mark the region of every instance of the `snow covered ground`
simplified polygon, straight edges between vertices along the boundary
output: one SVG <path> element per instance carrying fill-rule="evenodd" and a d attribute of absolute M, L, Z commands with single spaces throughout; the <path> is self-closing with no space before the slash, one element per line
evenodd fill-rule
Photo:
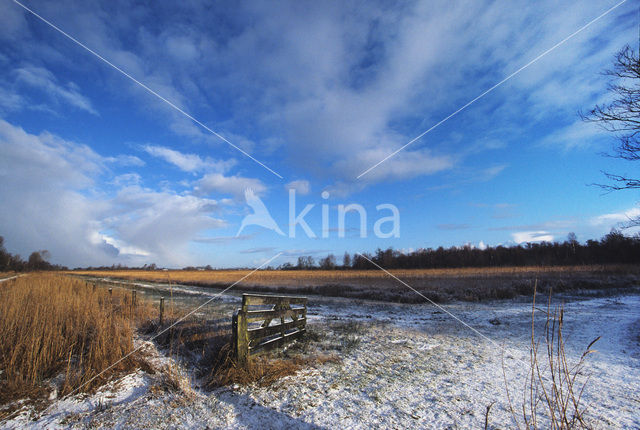
<path fill-rule="evenodd" d="M 309 327 L 314 340 L 308 346 L 316 352 L 339 353 L 341 360 L 317 365 L 281 379 L 269 387 L 237 386 L 208 391 L 196 390 L 189 396 L 172 392 L 154 390 L 158 376 L 139 371 L 107 386 L 93 396 L 60 399 L 40 415 L 26 410 L 11 420 L 0 424 L 3 428 L 111 427 L 120 428 L 370 428 L 484 428 L 486 407 L 493 403 L 489 416 L 490 428 L 515 427 L 505 393 L 508 385 L 515 409 L 520 410 L 528 369 L 531 326 L 531 303 L 524 300 L 483 303 L 454 303 L 443 306 L 483 335 L 476 333 L 433 305 L 386 304 L 342 299 L 311 298 L 309 306 Z M 593 338 L 602 336 L 595 346 L 598 352 L 589 356 L 581 378 L 591 376 L 582 403 L 588 406 L 587 417 L 594 428 L 640 428 L 640 295 L 585 299 L 565 298 L 565 339 L 568 359 L 576 361 Z M 538 311 L 535 330 L 542 330 L 544 317 Z M 221 305 L 227 306 L 238 297 L 228 296 Z"/>

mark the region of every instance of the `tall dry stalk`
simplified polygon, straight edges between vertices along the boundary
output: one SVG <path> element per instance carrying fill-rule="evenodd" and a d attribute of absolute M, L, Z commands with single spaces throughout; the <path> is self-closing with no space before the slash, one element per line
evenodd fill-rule
<path fill-rule="evenodd" d="M 536 306 L 535 288 L 531 314 L 530 365 L 522 394 L 522 402 L 519 414 L 514 408 L 503 362 L 503 373 L 511 415 L 518 428 L 533 429 L 543 428 L 558 429 L 575 429 L 590 428 L 584 417 L 587 407 L 582 402 L 582 397 L 590 378 L 584 374 L 586 356 L 596 351 L 591 348 L 601 338 L 598 337 L 591 342 L 578 359 L 573 364 L 567 357 L 563 335 L 564 321 L 564 305 L 551 307 L 551 294 L 549 294 L 546 311 L 542 310 L 546 317 L 542 339 L 536 339 L 535 320 Z"/>
<path fill-rule="evenodd" d="M 135 327 L 152 316 L 150 309 L 140 299 L 135 307 L 131 304 L 131 294 L 127 291 L 115 290 L 111 293 L 105 289 L 93 287 L 80 280 L 53 274 L 34 274 L 3 283 L 0 291 L 0 405 L 22 397 L 37 397 L 46 393 L 45 385 L 55 379 L 62 394 L 67 393 L 86 382 L 113 363 L 133 350 L 133 335 Z M 128 370 L 137 365 L 136 357 L 131 357 L 87 385 L 87 390 L 98 386 L 115 373 Z"/>

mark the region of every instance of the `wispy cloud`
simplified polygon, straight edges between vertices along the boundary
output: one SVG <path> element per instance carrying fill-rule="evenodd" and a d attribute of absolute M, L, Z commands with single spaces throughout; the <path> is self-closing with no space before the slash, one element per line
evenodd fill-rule
<path fill-rule="evenodd" d="M 250 235 L 229 236 L 207 237 L 197 237 L 192 240 L 195 242 L 207 244 L 225 244 L 237 241 L 245 241 L 254 239 L 256 237 L 255 234 L 248 234 Z"/>
<path fill-rule="evenodd" d="M 71 82 L 65 86 L 61 85 L 53 74 L 48 70 L 42 67 L 29 66 L 21 68 L 15 70 L 16 80 L 19 84 L 23 84 L 41 90 L 48 96 L 57 102 L 65 103 L 98 116 L 98 112 L 94 109 L 90 100 L 85 96 L 81 94 L 78 86 Z"/>
<path fill-rule="evenodd" d="M 145 162 L 136 156 L 130 155 L 121 154 L 121 155 L 106 157 L 104 158 L 105 162 L 114 163 L 121 166 L 135 166 L 139 167 L 145 165 Z"/>
<path fill-rule="evenodd" d="M 501 231 L 524 230 L 550 230 L 554 231 L 561 230 L 565 230 L 573 228 L 580 224 L 578 218 L 570 218 L 566 219 L 552 220 L 539 223 L 532 224 L 518 225 L 510 225 L 506 226 L 496 227 L 489 228 L 490 231 Z"/>
<path fill-rule="evenodd" d="M 300 175 L 306 169 L 346 190 L 358 188 L 350 183 L 356 173 L 388 154 L 478 92 L 517 69 L 607 8 L 596 3 L 564 5 L 548 0 L 531 7 L 526 1 L 512 3 L 509 9 L 491 2 L 452 5 L 444 1 L 417 1 L 396 8 L 375 1 L 364 8 L 348 5 L 339 8 L 322 2 L 300 9 L 290 2 L 267 6 L 253 3 L 234 10 L 233 15 L 222 6 L 207 6 L 199 1 L 166 6 L 161 15 L 147 6 L 114 22 L 106 17 L 107 2 L 74 8 L 83 20 L 69 20 L 61 7 L 41 4 L 42 13 L 64 24 L 68 30 L 187 111 L 198 111 L 214 123 L 221 134 L 249 151 L 271 153 L 271 142 L 278 141 L 279 155 Z M 607 64 L 612 53 L 625 43 L 623 24 L 619 26 L 622 8 L 509 82 L 508 92 L 497 91 L 433 136 L 421 142 L 406 155 L 366 180 L 364 187 L 374 183 L 434 175 L 471 163 L 470 155 L 519 143 L 523 134 L 541 131 L 541 124 L 559 117 L 575 117 L 575 111 L 593 101 L 603 83 L 597 72 Z M 220 142 L 181 116 L 175 114 L 131 85 L 124 85 L 125 92 L 145 110 L 159 116 L 172 132 L 194 141 L 219 146 Z M 165 16 L 195 17 L 186 28 L 148 25 Z M 233 22 L 234 33 L 210 32 L 211 16 Z M 122 94 L 122 80 L 110 78 L 104 83 L 113 91 Z M 484 166 L 488 177 L 499 174 L 500 166 Z M 183 169 L 194 169 L 193 160 L 180 160 Z M 494 132 L 511 128 L 515 133 Z M 593 49 L 596 38 L 601 49 Z M 483 140 L 494 144 L 478 145 Z"/>
<path fill-rule="evenodd" d="M 471 224 L 438 224 L 437 227 L 438 229 L 443 230 L 449 231 L 454 230 L 463 230 L 471 228 Z"/>
<path fill-rule="evenodd" d="M 640 207 L 634 207 L 629 209 L 619 212 L 605 214 L 594 217 L 590 220 L 591 224 L 595 226 L 609 226 L 613 227 L 619 224 L 626 223 L 634 219 L 638 219 L 640 216 Z"/>
<path fill-rule="evenodd" d="M 267 253 L 271 254 L 275 253 L 276 249 L 275 247 L 260 247 L 256 248 L 251 248 L 240 251 L 240 253 L 245 254 Z"/>
<path fill-rule="evenodd" d="M 228 195 L 232 195 L 236 198 L 243 199 L 245 190 L 249 188 L 259 195 L 265 192 L 267 188 L 259 179 L 237 176 L 225 176 L 219 173 L 208 173 L 199 180 L 194 188 L 194 192 L 199 195 L 207 195 L 213 193 L 219 193 Z"/>
<path fill-rule="evenodd" d="M 152 156 L 160 158 L 186 172 L 214 171 L 223 172 L 227 171 L 237 163 L 234 159 L 224 160 L 215 160 L 209 157 L 203 158 L 196 154 L 186 154 L 166 147 L 150 145 L 143 145 L 143 150 Z"/>

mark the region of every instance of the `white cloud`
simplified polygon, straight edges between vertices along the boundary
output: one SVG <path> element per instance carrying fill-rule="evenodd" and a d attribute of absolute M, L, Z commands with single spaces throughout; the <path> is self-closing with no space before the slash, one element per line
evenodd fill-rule
<path fill-rule="evenodd" d="M 188 243 L 203 231 L 225 227 L 227 222 L 211 216 L 220 209 L 217 201 L 188 195 L 184 196 L 164 191 L 155 191 L 136 186 L 131 186 L 121 189 L 115 198 L 110 202 L 112 206 L 110 214 L 103 222 L 105 229 L 115 231 L 124 247 L 143 250 L 151 258 L 156 258 L 158 262 L 184 265 L 189 263 Z"/>
<path fill-rule="evenodd" d="M 166 41 L 167 51 L 180 62 L 186 62 L 195 60 L 199 55 L 199 51 L 192 41 L 188 37 L 182 36 L 169 36 Z"/>
<path fill-rule="evenodd" d="M 307 195 L 309 194 L 311 189 L 309 181 L 305 180 L 295 180 L 286 184 L 284 188 L 288 190 L 291 189 L 295 190 L 298 195 Z"/>
<path fill-rule="evenodd" d="M 231 159 L 225 161 L 215 160 L 208 157 L 203 158 L 196 154 L 185 154 L 175 150 L 160 146 L 146 145 L 142 147 L 148 154 L 162 159 L 176 166 L 186 172 L 211 171 L 216 171 L 225 172 L 235 164 L 235 160 Z"/>
<path fill-rule="evenodd" d="M 581 120 L 577 120 L 571 124 L 555 131 L 546 137 L 541 142 L 542 145 L 561 148 L 567 151 L 575 149 L 586 148 L 592 147 L 599 140 L 606 138 L 610 138 L 610 134 L 596 124 L 585 122 Z"/>
<path fill-rule="evenodd" d="M 555 237 L 546 231 L 523 231 L 521 232 L 515 232 L 511 234 L 514 241 L 519 244 L 523 243 L 534 242 L 553 242 L 554 238 Z"/>
<path fill-rule="evenodd" d="M 107 162 L 114 163 L 120 166 L 136 166 L 138 167 L 146 165 L 144 161 L 137 157 L 132 155 L 126 155 L 122 154 L 114 157 L 106 157 L 105 160 Z"/>
<path fill-rule="evenodd" d="M 8 88 L 0 87 L 0 108 L 4 111 L 10 112 L 14 111 L 18 111 L 26 107 L 27 103 L 25 97 L 12 91 Z"/>
<path fill-rule="evenodd" d="M 452 5 L 446 1 L 415 1 L 398 8 L 375 2 L 364 8 L 349 5 L 342 7 L 319 2 L 302 9 L 288 2 L 275 5 L 248 4 L 233 12 L 234 32 L 210 32 L 210 13 L 224 17 L 225 12 L 194 1 L 163 9 L 167 15 L 196 17 L 188 26 L 149 26 L 148 21 L 166 18 L 151 8 L 141 7 L 134 14 L 107 21 L 107 3 L 76 7 L 77 21 L 65 17 L 65 6 L 40 4 L 41 12 L 56 22 L 62 22 L 69 31 L 172 102 L 201 119 L 210 120 L 213 128 L 241 147 L 258 153 L 257 158 L 272 150 L 260 140 L 275 135 L 286 160 L 350 187 L 354 177 L 559 41 L 605 10 L 598 2 L 564 4 L 549 0 L 532 4 L 522 0 L 506 8 L 497 3 L 476 2 Z M 384 163 L 364 179 L 369 183 L 435 174 L 464 163 L 465 147 L 472 147 L 486 135 L 487 128 L 498 129 L 526 117 L 528 127 L 535 128 L 539 120 L 570 116 L 596 99 L 603 82 L 597 72 L 610 63 L 611 55 L 625 43 L 628 20 L 622 22 L 623 6 L 450 121 L 443 128 L 464 129 L 459 145 L 450 145 L 436 130 L 408 148 L 410 155 L 394 163 Z M 129 82 L 124 87 L 139 103 L 142 110 L 162 114 L 167 126 L 177 134 L 199 142 L 227 145 Z M 112 91 L 122 93 L 123 76 L 106 79 Z M 194 170 L 193 160 L 181 160 L 182 168 Z M 266 135 L 252 136 L 256 128 Z"/>
<path fill-rule="evenodd" d="M 126 174 L 118 175 L 110 182 L 117 186 L 125 186 L 138 185 L 141 183 L 142 179 L 140 175 L 136 173 L 128 173 Z"/>
<path fill-rule="evenodd" d="M 95 245 L 99 245 L 103 243 L 110 245 L 114 248 L 118 250 L 118 254 L 124 256 L 134 256 L 147 257 L 151 255 L 151 253 L 142 249 L 137 248 L 132 246 L 128 246 L 126 243 L 104 234 L 100 234 L 99 232 L 95 231 L 90 235 L 90 241 Z"/>
<path fill-rule="evenodd" d="M 242 199 L 244 194 L 245 189 L 250 188 L 258 195 L 266 192 L 266 187 L 261 181 L 257 179 L 238 176 L 225 176 L 219 173 L 208 173 L 197 182 L 197 186 L 194 188 L 194 192 L 200 195 L 207 195 L 213 193 L 220 193 L 230 195 Z"/>
<path fill-rule="evenodd" d="M 411 178 L 417 176 L 432 174 L 450 169 L 455 165 L 454 157 L 445 155 L 435 155 L 427 149 L 421 150 L 400 152 L 363 176 L 360 181 L 355 180 L 357 176 L 389 155 L 391 151 L 380 149 L 371 149 L 352 154 L 352 158 L 348 160 L 342 160 L 335 163 L 336 170 L 340 171 L 345 182 L 362 182 L 366 183 L 379 182 L 385 180 L 399 180 Z"/>
<path fill-rule="evenodd" d="M 65 86 L 59 85 L 56 78 L 50 71 L 41 67 L 29 66 L 21 68 L 15 70 L 18 83 L 26 84 L 39 89 L 55 100 L 64 102 L 84 111 L 97 115 L 98 113 L 93 107 L 89 99 L 81 94 L 78 87 L 73 83 L 69 83 Z"/>
<path fill-rule="evenodd" d="M 208 231 L 226 226 L 226 221 L 212 216 L 219 212 L 220 203 L 215 200 L 188 195 L 180 195 L 170 191 L 156 191 L 138 186 L 141 177 L 135 173 L 124 174 L 106 181 L 122 187 L 113 198 L 96 191 L 108 169 L 103 166 L 110 161 L 83 145 L 61 139 L 48 133 L 33 135 L 0 119 L 0 202 L 0 235 L 4 235 L 8 248 L 25 256 L 35 249 L 49 249 L 54 262 L 70 265 L 100 265 L 116 262 L 135 264 L 153 261 L 162 265 L 177 265 L 191 263 L 192 256 L 188 248 L 189 242 Z"/>
<path fill-rule="evenodd" d="M 89 240 L 99 226 L 96 220 L 100 211 L 104 209 L 104 203 L 90 200 L 79 192 L 94 186 L 94 177 L 101 171 L 99 155 L 84 146 L 61 140 L 48 134 L 32 135 L 0 119 L 0 181 L 2 185 L 0 189 L 0 234 L 4 236 L 8 247 L 25 256 L 35 249 L 47 249 L 51 252 L 53 261 L 68 264 L 79 262 L 97 264 L 113 258 L 118 252 L 106 243 L 93 243 Z"/>
<path fill-rule="evenodd" d="M 622 223 L 627 223 L 632 220 L 640 218 L 640 208 L 634 207 L 627 210 L 619 212 L 600 215 L 595 217 L 590 220 L 591 225 L 596 226 L 615 227 Z"/>

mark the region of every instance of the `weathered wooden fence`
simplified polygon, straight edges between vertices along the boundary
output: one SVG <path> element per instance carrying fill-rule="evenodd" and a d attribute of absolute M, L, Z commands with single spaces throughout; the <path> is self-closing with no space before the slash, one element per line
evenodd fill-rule
<path fill-rule="evenodd" d="M 232 330 L 236 357 L 239 364 L 245 365 L 251 355 L 283 345 L 302 336 L 306 330 L 307 297 L 299 297 L 265 295 L 243 294 L 242 307 L 233 316 Z"/>

